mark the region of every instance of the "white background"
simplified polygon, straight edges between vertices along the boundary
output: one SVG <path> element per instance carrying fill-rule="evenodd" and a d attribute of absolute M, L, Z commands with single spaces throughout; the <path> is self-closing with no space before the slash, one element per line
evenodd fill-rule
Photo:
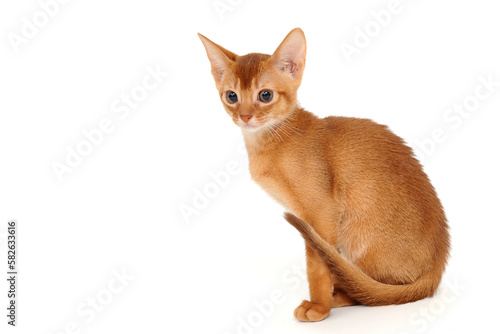
<path fill-rule="evenodd" d="M 0 5 L 0 159 L 0 239 L 2 272 L 6 272 L 6 232 L 8 219 L 18 220 L 19 245 L 18 326 L 14 329 L 6 324 L 7 287 L 5 278 L 0 282 L 1 333 L 377 333 L 462 333 L 496 327 L 498 241 L 499 133 L 500 87 L 496 87 L 463 119 L 446 111 L 473 99 L 481 77 L 500 82 L 499 5 L 493 1 L 400 1 L 399 11 L 348 61 L 340 49 L 343 42 L 353 45 L 358 29 L 377 28 L 372 14 L 388 8 L 390 1 L 305 1 L 221 0 L 232 7 L 219 16 L 212 1 L 71 1 L 56 8 L 46 23 L 37 0 L 5 1 Z M 282 219 L 282 209 L 249 179 L 240 131 L 225 114 L 216 92 L 205 52 L 196 34 L 200 32 L 238 54 L 253 52 L 272 53 L 289 31 L 298 26 L 304 30 L 308 43 L 307 64 L 299 98 L 304 107 L 320 116 L 337 115 L 369 118 L 387 125 L 416 149 L 424 141 L 428 150 L 422 161 L 447 211 L 454 247 L 438 296 L 407 305 L 382 307 L 352 307 L 332 310 L 330 317 L 321 323 L 300 323 L 293 318 L 293 309 L 308 296 L 307 281 L 303 278 L 304 246 L 300 235 Z M 114 127 L 72 171 L 64 174 L 60 182 L 53 169 L 53 162 L 65 163 L 68 147 L 73 149 L 86 140 L 83 131 L 95 130 L 103 119 L 111 119 Z M 123 120 L 114 110 L 123 94 L 139 93 L 148 68 L 170 73 Z M 21 36 L 27 20 L 44 26 L 15 48 L 11 41 L 14 35 Z M 210 174 L 226 170 L 228 163 L 236 170 L 225 185 L 214 187 Z M 196 201 L 206 206 L 186 219 L 179 209 Z M 206 189 L 212 198 L 203 203 L 195 194 Z M 120 284 L 113 276 L 124 270 L 129 280 Z M 439 133 L 439 143 L 428 144 L 433 133 Z M 282 296 L 270 307 L 270 297 Z M 95 297 L 97 312 L 88 304 Z"/>

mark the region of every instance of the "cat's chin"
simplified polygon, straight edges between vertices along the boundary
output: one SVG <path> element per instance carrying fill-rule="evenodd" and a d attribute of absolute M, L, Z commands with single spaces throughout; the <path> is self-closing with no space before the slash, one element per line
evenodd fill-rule
<path fill-rule="evenodd" d="M 253 133 L 257 132 L 262 129 L 262 126 L 258 125 L 245 124 L 241 125 L 237 125 L 241 128 L 242 131 L 247 132 Z"/>
<path fill-rule="evenodd" d="M 238 125 L 242 131 L 247 132 L 258 132 L 264 126 L 261 124 L 259 124 L 253 120 L 249 121 L 251 122 L 246 123 L 241 120 L 240 120 L 236 123 L 237 127 Z"/>

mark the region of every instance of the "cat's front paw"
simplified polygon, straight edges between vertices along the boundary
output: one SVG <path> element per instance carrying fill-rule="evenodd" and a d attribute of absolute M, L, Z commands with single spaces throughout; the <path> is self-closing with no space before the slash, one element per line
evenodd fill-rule
<path fill-rule="evenodd" d="M 295 318 L 301 321 L 320 321 L 328 317 L 331 309 L 331 307 L 320 304 L 316 304 L 306 300 L 305 300 L 295 309 L 294 314 Z"/>

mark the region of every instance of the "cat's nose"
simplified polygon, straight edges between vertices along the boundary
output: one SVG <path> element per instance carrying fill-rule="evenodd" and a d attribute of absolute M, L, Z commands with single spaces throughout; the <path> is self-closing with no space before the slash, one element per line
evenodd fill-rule
<path fill-rule="evenodd" d="M 252 117 L 254 115 L 240 115 L 240 117 L 245 123 L 249 123 L 248 122 Z"/>

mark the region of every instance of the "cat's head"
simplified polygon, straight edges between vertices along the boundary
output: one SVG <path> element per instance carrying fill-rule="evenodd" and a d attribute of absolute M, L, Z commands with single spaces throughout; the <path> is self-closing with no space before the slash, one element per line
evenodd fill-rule
<path fill-rule="evenodd" d="M 272 55 L 253 53 L 240 56 L 214 43 L 202 35 L 198 34 L 205 47 L 209 59 L 211 63 L 212 73 L 224 107 L 227 112 L 232 118 L 234 123 L 239 126 L 245 131 L 256 132 L 266 127 L 281 123 L 293 112 L 297 105 L 297 91 L 300 85 L 305 64 L 306 52 L 306 42 L 304 34 L 300 28 L 296 28 L 288 34 Z"/>

